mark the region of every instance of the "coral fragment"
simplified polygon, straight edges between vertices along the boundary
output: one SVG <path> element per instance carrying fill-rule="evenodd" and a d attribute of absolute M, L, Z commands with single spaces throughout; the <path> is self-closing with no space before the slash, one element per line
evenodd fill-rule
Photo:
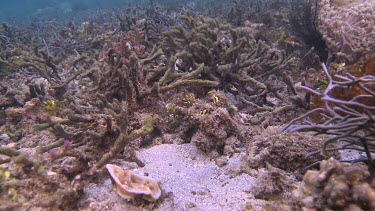
<path fill-rule="evenodd" d="M 161 195 L 161 191 L 158 185 L 154 180 L 136 175 L 132 171 L 128 170 L 124 171 L 121 167 L 107 163 L 106 167 L 115 183 L 117 192 L 120 196 L 126 199 L 134 199 L 134 197 L 138 195 L 142 195 L 145 200 L 153 202 L 157 200 Z"/>

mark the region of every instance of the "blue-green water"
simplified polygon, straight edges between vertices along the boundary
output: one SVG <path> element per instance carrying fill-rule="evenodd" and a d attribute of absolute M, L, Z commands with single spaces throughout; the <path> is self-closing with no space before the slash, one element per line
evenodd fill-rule
<path fill-rule="evenodd" d="M 131 6 L 150 5 L 151 3 L 172 4 L 179 4 L 189 2 L 181 0 L 173 1 L 167 0 L 161 1 L 139 0 L 66 0 L 62 1 L 56 0 L 0 0 L 0 21 L 5 21 L 20 22 L 27 21 L 31 19 L 55 19 L 68 20 L 76 18 L 78 16 L 86 15 L 98 10 L 105 9 L 119 9 Z"/>
<path fill-rule="evenodd" d="M 136 3 L 136 2 L 128 0 L 67 0 L 63 1 L 55 0 L 18 0 L 14 1 L 8 0 L 0 0 L 0 19 L 3 20 L 9 20 L 9 19 L 21 21 L 26 20 L 33 18 L 37 18 L 42 16 L 52 18 L 64 15 L 68 19 L 80 12 L 84 12 L 89 10 L 93 10 L 111 8 L 116 8 Z"/>

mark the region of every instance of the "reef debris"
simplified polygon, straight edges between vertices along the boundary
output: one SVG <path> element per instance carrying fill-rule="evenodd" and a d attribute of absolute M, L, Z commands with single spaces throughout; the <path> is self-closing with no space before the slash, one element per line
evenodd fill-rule
<path fill-rule="evenodd" d="M 128 200 L 133 199 L 138 195 L 140 195 L 146 200 L 151 202 L 155 201 L 159 199 L 161 195 L 161 190 L 157 182 L 151 179 L 140 176 L 135 174 L 130 170 L 124 170 L 120 167 L 112 164 L 107 164 L 106 167 L 115 183 L 117 192 L 120 196 Z"/>

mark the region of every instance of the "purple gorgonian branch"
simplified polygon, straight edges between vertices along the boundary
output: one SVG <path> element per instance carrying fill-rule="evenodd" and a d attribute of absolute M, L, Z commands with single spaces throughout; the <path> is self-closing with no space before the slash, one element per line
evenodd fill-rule
<path fill-rule="evenodd" d="M 307 87 L 301 87 L 306 91 L 319 96 L 323 104 L 323 108 L 316 108 L 293 120 L 282 129 L 282 131 L 291 132 L 314 132 L 314 135 L 326 134 L 329 138 L 325 141 L 321 150 L 308 154 L 307 158 L 321 152 L 326 155 L 327 151 L 342 150 L 351 149 L 366 153 L 367 159 L 349 160 L 351 162 L 363 162 L 367 164 L 372 175 L 375 176 L 375 167 L 372 153 L 375 153 L 375 76 L 369 75 L 359 77 L 349 74 L 347 76 L 335 75 L 333 79 L 326 66 L 322 64 L 323 69 L 328 78 L 328 85 L 322 93 Z M 322 118 L 319 123 L 314 123 L 308 119 L 314 114 L 319 114 Z M 358 90 L 358 94 L 350 99 L 348 93 L 355 88 Z M 303 121 L 300 125 L 295 123 Z"/>

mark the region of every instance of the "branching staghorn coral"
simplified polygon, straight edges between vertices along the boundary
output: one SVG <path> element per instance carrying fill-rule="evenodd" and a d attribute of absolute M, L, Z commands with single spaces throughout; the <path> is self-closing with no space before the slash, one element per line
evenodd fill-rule
<path fill-rule="evenodd" d="M 109 44 L 111 47 L 103 54 L 103 59 L 106 63 L 102 72 L 99 76 L 99 90 L 104 90 L 105 95 L 110 99 L 114 97 L 121 99 L 126 99 L 131 101 L 135 104 L 147 96 L 169 91 L 175 88 L 183 86 L 203 86 L 214 87 L 219 84 L 215 81 L 200 79 L 199 76 L 205 69 L 198 65 L 194 71 L 183 73 L 176 73 L 175 68 L 179 54 L 171 57 L 167 60 L 168 65 L 162 66 L 155 64 L 155 61 L 163 55 L 163 51 L 154 47 L 150 53 L 146 53 L 145 47 L 138 41 L 143 37 L 143 33 L 136 31 L 135 34 L 128 33 L 129 40 L 122 37 L 118 42 Z M 124 92 L 118 89 L 125 88 Z M 111 85 L 107 85 L 110 81 Z"/>
<path fill-rule="evenodd" d="M 137 122 L 137 124 L 144 124 L 138 128 L 129 125 L 134 123 L 134 112 L 142 108 L 142 101 L 149 96 L 158 96 L 158 93 L 166 92 L 178 87 L 196 85 L 209 86 L 212 81 L 201 80 L 195 78 L 203 71 L 203 67 L 191 72 L 192 73 L 175 74 L 173 69 L 175 63 L 175 59 L 171 58 L 168 65 L 164 67 L 157 67 L 154 72 L 150 67 L 154 66 L 156 60 L 162 55 L 162 51 L 155 48 L 149 52 L 146 49 L 141 43 L 144 34 L 136 30 L 134 32 L 130 32 L 125 36 L 121 36 L 118 42 L 108 42 L 108 47 L 102 55 L 102 59 L 95 64 L 100 66 L 100 72 L 97 67 L 93 69 L 91 79 L 85 79 L 90 82 L 83 85 L 90 87 L 98 92 L 95 101 L 90 104 L 95 107 L 90 111 L 86 111 L 83 105 L 88 103 L 72 99 L 71 108 L 72 111 L 68 112 L 67 118 L 36 125 L 37 129 L 44 129 L 51 128 L 55 135 L 61 138 L 73 140 L 73 145 L 81 144 L 91 144 L 98 145 L 106 143 L 109 150 L 100 156 L 98 161 L 94 166 L 89 173 L 93 173 L 101 168 L 112 159 L 131 142 L 152 132 L 157 116 L 151 116 L 142 123 Z M 93 127 L 98 127 L 92 119 L 101 119 L 105 118 L 106 129 L 94 132 Z M 62 143 L 60 142 L 49 147 L 45 147 L 44 151 L 57 146 Z M 79 83 L 84 84 L 84 79 Z M 212 85 L 217 86 L 216 81 Z M 106 113 L 102 114 L 103 109 Z M 78 124 L 80 126 L 75 129 Z"/>
<path fill-rule="evenodd" d="M 292 56 L 285 55 L 285 52 L 269 46 L 265 42 L 261 41 L 257 42 L 246 28 L 234 28 L 228 24 L 221 23 L 216 19 L 202 18 L 204 17 L 194 18 L 187 16 L 180 16 L 185 23 L 185 28 L 182 26 L 178 26 L 171 30 L 164 33 L 165 37 L 163 47 L 165 54 L 177 56 L 176 63 L 176 70 L 182 73 L 190 71 L 202 66 L 204 69 L 200 75 L 201 78 L 211 80 L 218 83 L 218 88 L 221 88 L 235 95 L 238 101 L 242 104 L 253 106 L 257 111 L 262 109 L 267 102 L 266 98 L 268 94 L 273 94 L 279 97 L 278 92 L 284 87 L 275 85 L 276 80 L 284 83 L 281 75 L 291 70 L 295 62 Z"/>
<path fill-rule="evenodd" d="M 95 53 L 95 50 L 99 48 L 98 43 L 98 38 L 103 36 L 107 34 L 106 30 L 106 26 L 99 26 L 98 23 L 93 20 L 87 22 L 83 22 L 78 25 L 73 21 L 67 22 L 66 24 L 60 23 L 56 21 L 50 20 L 35 20 L 29 28 L 29 33 L 32 37 L 32 44 L 36 49 L 45 51 L 48 55 L 55 58 L 67 56 L 72 54 Z"/>
<path fill-rule="evenodd" d="M 11 72 L 15 72 L 19 67 L 19 58 L 18 58 L 21 54 L 23 49 L 31 50 L 30 46 L 29 48 L 31 38 L 30 34 L 25 31 L 15 28 L 11 27 L 4 23 L 0 27 L 0 76 L 4 76 Z"/>
<path fill-rule="evenodd" d="M 15 71 L 19 70 L 20 73 L 29 77 L 27 84 L 30 88 L 30 93 L 31 97 L 39 97 L 39 86 L 47 86 L 55 91 L 54 96 L 62 101 L 64 95 L 68 90 L 70 82 L 75 81 L 80 78 L 89 76 L 93 71 L 93 65 L 104 41 L 110 39 L 112 34 L 103 32 L 104 27 L 100 28 L 91 22 L 77 26 L 72 23 L 65 25 L 59 24 L 52 21 L 43 22 L 33 23 L 29 29 L 23 33 L 14 30 L 8 33 L 13 33 L 15 38 L 11 38 L 5 37 L 4 50 L 0 54 L 0 67 L 3 66 L 5 71 L 9 67 Z M 40 80 L 37 84 L 34 80 L 41 76 L 49 83 L 40 84 Z"/>
<path fill-rule="evenodd" d="M 35 168 L 36 171 L 39 171 L 41 166 L 41 163 L 36 162 L 26 155 L 21 153 L 17 150 L 13 148 L 5 147 L 0 147 L 0 154 L 5 155 L 9 157 L 17 164 L 22 164 L 23 166 L 23 168 Z M 2 163 L 5 161 L 9 161 L 8 160 L 4 160 Z"/>
<path fill-rule="evenodd" d="M 150 134 L 153 130 L 153 126 L 158 117 L 157 115 L 151 116 L 147 118 L 144 124 L 140 129 L 129 132 L 129 127 L 128 129 L 130 118 L 134 116 L 129 114 L 129 112 L 134 112 L 125 101 L 122 101 L 121 105 L 117 104 L 113 104 L 106 101 L 105 96 L 101 95 L 100 98 L 106 106 L 106 112 L 110 114 L 114 118 L 118 125 L 119 129 L 119 134 L 112 147 L 110 151 L 103 155 L 102 157 L 95 166 L 94 169 L 99 169 L 109 162 L 112 159 L 128 144 L 132 141 L 143 136 Z M 115 110 L 119 110 L 118 114 Z"/>
<path fill-rule="evenodd" d="M 320 97 L 323 102 L 324 108 L 316 108 L 293 120 L 281 130 L 283 131 L 294 132 L 315 132 L 315 135 L 326 134 L 331 136 L 325 142 L 322 148 L 324 155 L 327 151 L 351 149 L 366 153 L 367 159 L 363 159 L 353 160 L 353 162 L 365 162 L 368 166 L 373 178 L 375 175 L 375 167 L 372 153 L 375 151 L 375 77 L 372 75 L 363 76 L 359 78 L 353 75 L 349 74 L 347 76 L 335 75 L 335 80 L 331 75 L 323 63 L 323 69 L 327 76 L 328 80 L 328 85 L 322 93 L 307 87 L 302 87 L 307 91 Z M 320 113 L 323 117 L 324 121 L 320 123 L 314 123 L 307 119 L 315 113 Z M 341 93 L 353 91 L 356 94 L 348 99 Z M 298 125 L 293 124 L 300 120 L 304 120 L 304 124 Z M 340 147 L 329 147 L 334 143 L 340 143 Z M 307 157 L 312 156 L 320 151 L 309 154 Z"/>
<path fill-rule="evenodd" d="M 127 36 L 131 38 L 130 40 L 124 35 L 120 37 L 118 42 L 108 42 L 108 46 L 104 53 L 101 56 L 103 61 L 102 68 L 103 70 L 97 73 L 98 82 L 97 89 L 99 91 L 107 96 L 110 101 L 114 98 L 121 100 L 135 101 L 135 98 L 140 96 L 142 79 L 144 74 L 139 67 L 139 58 L 143 58 L 149 56 L 144 47 L 140 42 L 143 36 L 143 33 L 136 31 L 135 34 L 129 32 Z M 152 55 L 154 60 L 161 55 L 159 51 L 156 56 Z M 134 105 L 137 102 L 133 102 Z"/>
<path fill-rule="evenodd" d="M 187 86 L 217 86 L 216 82 L 198 79 L 198 75 L 205 69 L 201 67 L 189 73 L 178 74 L 173 70 L 176 62 L 175 57 L 170 58 L 167 65 L 157 65 L 163 52 L 155 47 L 149 52 L 142 43 L 143 33 L 134 28 L 134 31 L 120 36 L 116 43 L 107 38 L 107 45 L 103 50 L 100 61 L 93 61 L 84 58 L 77 63 L 77 68 L 88 67 L 82 75 L 77 75 L 77 79 L 72 89 L 80 94 L 73 95 L 67 92 L 64 97 L 68 104 L 61 112 L 62 116 L 49 118 L 43 122 L 33 127 L 38 130 L 49 129 L 59 140 L 39 148 L 38 153 L 48 152 L 54 161 L 68 156 L 76 161 L 76 165 L 71 167 L 69 171 L 63 173 L 69 178 L 79 175 L 85 176 L 94 174 L 115 157 L 124 149 L 128 150 L 130 159 L 134 159 L 132 148 L 127 146 L 134 141 L 153 132 L 157 116 L 151 115 L 143 120 L 136 119 L 135 113 L 144 107 L 143 102 L 149 97 L 153 100 L 158 100 L 159 94 L 170 91 L 178 87 Z M 83 164 L 96 159 L 91 168 Z M 44 59 L 39 63 L 35 61 L 30 64 L 47 65 Z M 46 78 L 50 77 L 55 71 L 46 71 Z M 57 67 L 71 66 L 64 61 Z M 55 78 L 51 79 L 52 83 L 59 80 L 58 73 Z M 88 89 L 94 90 L 94 93 L 87 94 Z M 82 153 L 86 150 L 92 151 L 94 153 Z M 51 61 L 50 69 L 55 66 Z M 71 147 L 66 147 L 67 143 Z M 100 149 L 100 153 L 95 153 Z"/>
<path fill-rule="evenodd" d="M 120 152 L 129 142 L 153 132 L 153 125 L 157 118 L 156 116 L 149 117 L 145 122 L 143 127 L 138 130 L 130 132 L 128 128 L 129 123 L 133 120 L 135 111 L 141 108 L 144 100 L 148 97 L 156 96 L 160 93 L 166 92 L 182 86 L 217 86 L 217 83 L 207 80 L 196 79 L 204 69 L 200 67 L 189 73 L 175 73 L 174 69 L 176 61 L 176 57 L 171 57 L 168 62 L 169 64 L 163 67 L 155 65 L 155 61 L 160 58 L 163 52 L 154 47 L 149 54 L 140 42 L 144 34 L 136 31 L 133 33 L 128 33 L 128 38 L 124 37 L 120 38 L 119 42 L 109 44 L 110 48 L 106 50 L 103 56 L 103 69 L 99 75 L 96 89 L 102 94 L 98 95 L 107 114 L 113 117 L 119 128 L 119 134 L 111 150 L 100 159 L 95 168 L 101 168 Z M 154 70 L 151 66 L 157 66 Z M 110 85 L 106 84 L 110 81 Z"/>
<path fill-rule="evenodd" d="M 25 55 L 22 55 L 22 61 L 20 64 L 21 67 L 26 68 L 25 71 L 36 71 L 39 75 L 47 80 L 55 92 L 54 94 L 57 99 L 62 100 L 64 95 L 67 91 L 69 83 L 75 79 L 80 76 L 85 77 L 92 73 L 93 69 L 89 68 L 88 70 L 84 69 L 84 65 L 91 62 L 87 56 L 83 55 L 79 55 L 75 58 L 71 58 L 64 55 L 57 58 L 54 58 L 43 51 L 34 51 L 35 55 L 30 55 L 30 53 L 26 53 Z"/>

